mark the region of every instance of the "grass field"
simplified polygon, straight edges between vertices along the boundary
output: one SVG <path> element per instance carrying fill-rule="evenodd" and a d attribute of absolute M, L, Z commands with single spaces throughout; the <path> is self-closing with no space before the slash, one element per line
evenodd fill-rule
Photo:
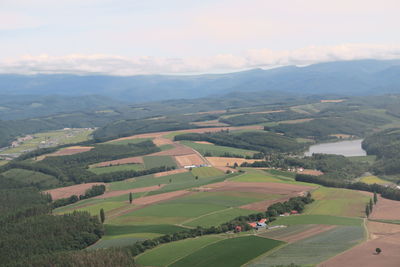
<path fill-rule="evenodd" d="M 365 176 L 360 179 L 360 181 L 368 184 L 388 184 L 391 182 L 382 179 L 376 176 Z"/>
<path fill-rule="evenodd" d="M 210 152 L 211 156 L 222 156 L 226 153 L 244 156 L 251 156 L 258 152 L 254 151 L 235 148 L 225 146 L 221 146 L 208 144 L 202 144 L 189 141 L 181 141 L 181 143 L 194 149 L 203 155 Z"/>
<path fill-rule="evenodd" d="M 293 216 L 278 217 L 277 220 L 272 223 L 272 225 L 287 225 L 310 224 L 317 224 L 336 225 L 359 226 L 362 224 L 362 219 L 358 218 L 343 217 L 339 217 L 326 215 L 291 215 Z"/>
<path fill-rule="evenodd" d="M 0 160 L 0 166 L 7 164 L 9 161 L 4 160 Z"/>
<path fill-rule="evenodd" d="M 169 265 L 175 261 L 179 259 L 189 255 L 197 250 L 210 244 L 223 239 L 223 236 L 210 235 L 212 236 L 206 236 L 178 241 L 179 242 L 173 242 L 163 245 L 139 255 L 136 259 L 137 263 L 143 266 L 165 266 Z"/>
<path fill-rule="evenodd" d="M 113 210 L 124 206 L 129 205 L 129 203 L 126 203 L 118 201 L 98 201 L 100 202 L 95 202 L 90 205 L 78 208 L 80 207 L 78 206 L 77 208 L 67 209 L 71 207 L 67 207 L 64 209 L 55 210 L 54 212 L 60 214 L 75 211 L 86 211 L 90 213 L 91 215 L 95 216 L 99 215 L 101 209 L 103 208 L 107 216 L 107 213 Z M 81 203 L 77 203 L 79 206 L 79 204 L 83 205 Z"/>
<path fill-rule="evenodd" d="M 174 160 L 171 156 L 145 156 L 144 158 L 143 156 L 144 164 L 146 169 L 149 169 L 162 166 L 172 167 L 176 167 L 177 166 L 175 161 Z"/>
<path fill-rule="evenodd" d="M 358 156 L 348 157 L 348 159 L 356 163 L 366 163 L 373 164 L 375 162 L 376 158 L 376 156 L 374 155 L 369 155 L 367 156 Z"/>
<path fill-rule="evenodd" d="M 76 143 L 85 141 L 90 139 L 93 131 L 88 129 L 82 128 L 71 128 L 73 129 L 51 131 L 42 133 L 39 133 L 32 135 L 34 138 L 30 140 L 22 142 L 18 147 L 7 149 L 1 152 L 1 154 L 12 154 L 14 153 L 19 154 L 25 151 L 37 149 L 38 147 L 43 141 L 48 143 L 54 144 L 53 146 L 59 145 Z"/>
<path fill-rule="evenodd" d="M 224 172 L 218 169 L 211 167 L 202 167 L 200 168 L 193 168 L 192 171 L 193 176 L 198 176 L 199 178 L 206 177 L 210 177 L 223 176 L 224 174 Z"/>
<path fill-rule="evenodd" d="M 224 239 L 224 240 L 211 244 L 169 265 L 175 267 L 184 267 L 188 266 L 195 267 L 195 266 L 202 267 L 214 266 L 223 267 L 231 267 L 240 266 L 266 252 L 284 243 L 283 242 L 255 236 L 243 236 L 241 237 Z"/>
<path fill-rule="evenodd" d="M 255 261 L 248 265 L 253 267 L 264 266 L 290 265 L 291 264 L 313 266 L 325 260 L 346 250 L 362 241 L 364 237 L 364 231 L 362 227 L 358 226 L 341 226 L 320 234 L 287 245 L 269 255 L 262 256 Z"/>
<path fill-rule="evenodd" d="M 213 212 L 225 209 L 224 206 L 208 204 L 201 204 L 169 203 L 168 202 L 161 204 L 157 204 L 140 209 L 114 219 L 109 223 L 118 224 L 178 224 L 183 222 L 191 218 L 193 218 Z"/>
<path fill-rule="evenodd" d="M 105 224 L 105 236 L 111 239 L 114 237 L 118 237 L 123 235 L 134 234 L 146 233 L 167 234 L 171 234 L 184 230 L 185 228 L 173 225 L 153 224 L 155 225 L 119 225 Z"/>
<path fill-rule="evenodd" d="M 21 169 L 11 169 L 1 174 L 5 177 L 27 185 L 33 184 L 38 186 L 42 188 L 47 188 L 56 186 L 60 183 L 59 182 L 55 177 L 39 172 Z"/>
<path fill-rule="evenodd" d="M 254 211 L 245 209 L 235 208 L 230 208 L 223 210 L 210 214 L 196 218 L 193 220 L 184 223 L 185 226 L 195 227 L 200 226 L 205 227 L 218 226 L 235 218 L 239 216 L 243 216 L 255 213 Z"/>
<path fill-rule="evenodd" d="M 315 226 L 311 224 L 300 224 L 296 225 L 291 225 L 287 227 L 270 230 L 264 233 L 258 235 L 260 236 L 269 238 L 274 239 L 284 238 L 293 235 L 300 233 L 304 231 L 313 227 Z"/>
<path fill-rule="evenodd" d="M 121 165 L 118 165 L 105 167 L 101 167 L 89 168 L 89 172 L 90 171 L 96 174 L 101 174 L 119 171 L 131 171 L 131 170 L 135 171 L 144 170 L 144 166 L 141 164 L 125 164 Z"/>
<path fill-rule="evenodd" d="M 137 138 L 133 139 L 118 140 L 114 140 L 106 142 L 107 144 L 120 145 L 135 144 L 150 140 L 153 140 L 150 138 Z"/>
<path fill-rule="evenodd" d="M 312 197 L 316 200 L 307 206 L 305 212 L 307 214 L 316 214 L 338 216 L 344 216 L 363 217 L 365 213 L 365 204 L 369 201 L 369 197 L 359 192 L 352 190 L 321 187 L 316 190 L 312 192 Z"/>
<path fill-rule="evenodd" d="M 126 237 L 122 237 L 124 238 L 112 239 L 106 240 L 108 239 L 103 239 L 91 246 L 87 248 L 87 250 L 91 250 L 108 248 L 113 247 L 122 247 L 132 245 L 137 242 L 145 240 L 145 238 Z"/>
<path fill-rule="evenodd" d="M 274 182 L 278 183 L 289 182 L 295 182 L 294 180 L 285 173 L 283 171 L 282 173 L 277 171 L 275 172 L 271 172 L 274 170 L 263 171 L 265 170 L 259 170 L 255 169 L 245 168 L 246 173 L 231 179 L 232 181 L 241 182 Z"/>

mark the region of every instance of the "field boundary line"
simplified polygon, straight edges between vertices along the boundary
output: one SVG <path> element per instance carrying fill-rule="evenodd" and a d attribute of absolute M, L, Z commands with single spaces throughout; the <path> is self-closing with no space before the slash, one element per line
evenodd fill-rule
<path fill-rule="evenodd" d="M 176 262 L 196 252 L 208 246 L 221 241 L 226 239 L 230 237 L 221 237 L 220 239 L 213 242 L 207 244 L 195 250 L 189 254 L 179 258 L 167 265 L 166 266 L 166 267 L 170 266 Z M 202 238 L 200 237 L 195 237 L 198 238 Z M 218 234 L 217 237 L 219 237 Z"/>
<path fill-rule="evenodd" d="M 206 216 L 214 214 L 225 211 L 232 209 L 234 208 L 232 207 L 231 207 L 221 210 L 214 211 L 210 213 L 204 214 L 195 218 L 192 218 L 183 222 L 177 226 L 183 226 L 183 224 L 193 221 Z"/>

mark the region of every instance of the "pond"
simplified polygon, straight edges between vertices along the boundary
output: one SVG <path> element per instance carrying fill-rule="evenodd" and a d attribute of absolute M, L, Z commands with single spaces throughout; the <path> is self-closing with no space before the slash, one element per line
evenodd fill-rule
<path fill-rule="evenodd" d="M 305 156 L 310 156 L 314 153 L 332 154 L 341 155 L 348 157 L 353 156 L 366 156 L 366 151 L 362 149 L 362 148 L 361 144 L 363 140 L 361 139 L 357 139 L 359 140 L 353 140 L 336 142 L 319 144 L 310 146 L 309 151 L 305 152 Z"/>

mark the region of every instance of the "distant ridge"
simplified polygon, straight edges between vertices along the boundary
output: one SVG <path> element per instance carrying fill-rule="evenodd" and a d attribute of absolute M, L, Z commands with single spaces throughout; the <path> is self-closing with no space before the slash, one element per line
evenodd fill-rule
<path fill-rule="evenodd" d="M 221 95 L 233 92 L 276 91 L 296 92 L 303 94 L 322 94 L 363 95 L 394 93 L 400 93 L 400 60 L 360 60 L 356 61 L 341 61 L 315 64 L 304 67 L 288 66 L 268 70 L 256 69 L 234 73 L 195 75 L 188 76 L 158 75 L 119 76 L 97 75 L 50 74 L 30 75 L 0 74 L 0 95 L 55 95 L 77 96 L 86 95 L 100 95 L 134 103 L 184 98 L 190 99 L 215 95 Z"/>

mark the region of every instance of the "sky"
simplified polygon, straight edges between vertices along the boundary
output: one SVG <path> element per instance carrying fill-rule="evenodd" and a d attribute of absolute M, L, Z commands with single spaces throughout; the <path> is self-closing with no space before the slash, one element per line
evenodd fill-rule
<path fill-rule="evenodd" d="M 363 59 L 400 59 L 400 1 L 396 0 L 256 0 L 144 0 L 0 0 L 0 73 L 34 74 L 39 73 L 60 73 L 126 75 L 147 74 L 182 74 L 230 72 L 256 68 L 270 68 L 289 65 L 305 65 L 329 61 Z"/>

